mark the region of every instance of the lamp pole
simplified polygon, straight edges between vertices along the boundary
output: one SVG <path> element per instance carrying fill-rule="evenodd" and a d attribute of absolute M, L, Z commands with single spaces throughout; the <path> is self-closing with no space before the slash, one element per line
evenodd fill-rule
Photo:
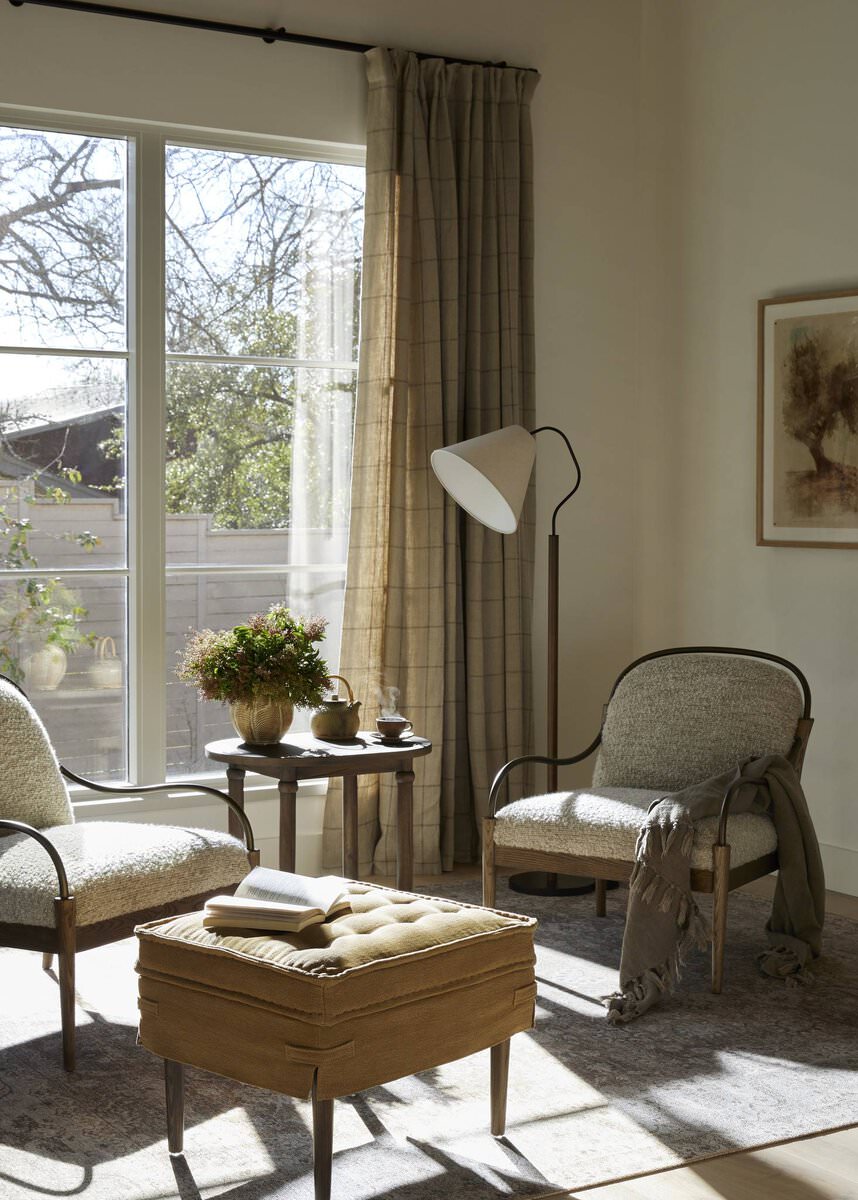
<path fill-rule="evenodd" d="M 558 669 L 559 651 L 559 536 L 556 532 L 551 532 L 548 537 L 547 620 L 547 653 L 546 676 L 547 689 L 546 704 L 547 755 L 552 758 L 558 758 L 559 688 Z M 546 768 L 548 793 L 556 792 L 558 783 L 558 769 L 556 763 L 549 763 Z"/>
<path fill-rule="evenodd" d="M 569 439 L 563 431 L 553 426 L 543 426 L 531 431 L 533 437 L 542 432 L 553 432 L 560 436 L 565 444 L 576 470 L 576 477 L 573 487 L 554 508 L 548 542 L 547 585 L 546 674 L 546 727 L 547 757 L 558 758 L 559 696 L 559 537 L 557 531 L 557 517 L 560 510 L 579 488 L 581 481 L 581 468 Z M 594 887 L 590 879 L 571 877 L 560 887 L 557 874 L 552 873 L 526 872 L 511 876 L 509 883 L 514 890 L 527 894 L 571 894 L 589 891 Z M 558 768 L 554 762 L 546 766 L 546 783 L 549 794 L 558 790 Z"/>
<path fill-rule="evenodd" d="M 547 688 L 546 707 L 547 755 L 555 759 L 558 755 L 559 689 L 558 667 L 559 657 L 559 536 L 557 532 L 557 517 L 560 510 L 579 488 L 581 481 L 581 468 L 567 435 L 557 427 L 545 425 L 531 431 L 532 436 L 545 432 L 554 432 L 564 441 L 576 470 L 576 478 L 573 487 L 557 504 L 553 511 L 548 542 L 547 617 L 546 643 L 547 647 L 546 682 Z M 558 773 L 556 764 L 548 764 L 547 769 L 547 784 L 549 793 L 557 790 Z"/>

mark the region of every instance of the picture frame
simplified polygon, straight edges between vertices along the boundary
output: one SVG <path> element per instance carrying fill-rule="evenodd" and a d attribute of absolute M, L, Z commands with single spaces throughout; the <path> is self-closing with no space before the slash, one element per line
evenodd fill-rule
<path fill-rule="evenodd" d="M 858 549 L 858 289 L 824 293 L 795 294 L 758 301 L 757 520 L 757 546 Z"/>

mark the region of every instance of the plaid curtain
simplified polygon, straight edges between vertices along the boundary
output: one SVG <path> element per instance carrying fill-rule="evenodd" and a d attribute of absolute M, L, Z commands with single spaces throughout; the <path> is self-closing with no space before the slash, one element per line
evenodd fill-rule
<path fill-rule="evenodd" d="M 532 495 L 518 534 L 504 537 L 465 517 L 434 478 L 429 461 L 433 449 L 514 423 L 533 425 L 532 152 L 529 104 L 539 76 L 518 69 L 456 65 L 376 48 L 367 54 L 369 80 L 366 213 L 362 289 L 361 338 L 341 670 L 365 702 L 366 726 L 373 727 L 378 685 L 399 688 L 399 710 L 435 745 L 431 755 L 415 761 L 414 810 L 415 872 L 435 873 L 476 856 L 490 782 L 499 765 L 529 748 L 531 725 L 530 629 L 533 565 Z M 392 776 L 360 780 L 360 872 L 392 873 L 395 865 L 396 803 Z M 325 858 L 332 867 L 340 863 L 341 790 L 332 784 L 326 805 Z"/>

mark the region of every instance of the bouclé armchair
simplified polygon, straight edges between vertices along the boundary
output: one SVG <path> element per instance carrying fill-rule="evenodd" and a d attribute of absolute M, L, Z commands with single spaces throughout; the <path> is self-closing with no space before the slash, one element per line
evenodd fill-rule
<path fill-rule="evenodd" d="M 800 774 L 812 722 L 810 689 L 802 672 L 786 659 L 759 651 L 718 647 L 682 647 L 649 654 L 633 662 L 617 679 L 604 711 L 602 727 L 596 739 L 581 754 L 559 759 L 528 755 L 504 765 L 493 782 L 483 839 L 483 903 L 494 906 L 497 868 L 573 873 L 595 878 L 597 915 L 605 915 L 605 881 L 630 879 L 638 834 L 647 809 L 660 797 L 729 770 L 752 755 L 783 754 Z M 713 895 L 712 990 L 721 991 L 729 891 L 778 869 L 777 836 L 770 816 L 757 813 L 730 814 L 731 789 L 727 790 L 719 817 L 706 818 L 696 823 L 691 862 L 691 889 Z M 509 772 L 525 762 L 568 765 L 582 761 L 598 751 L 591 787 L 531 797 L 500 806 L 501 791 Z"/>
<path fill-rule="evenodd" d="M 75 1069 L 75 953 L 129 936 L 138 923 L 198 908 L 209 895 L 232 890 L 258 860 L 251 827 L 245 813 L 231 798 L 216 789 L 182 784 L 107 787 L 85 780 L 59 765 L 41 721 L 21 689 L 0 675 L 0 945 L 43 952 L 45 969 L 50 967 L 53 954 L 58 954 L 64 1067 Z M 223 799 L 240 823 L 245 842 L 220 832 L 143 823 L 109 822 L 76 822 L 63 776 L 75 783 L 112 795 L 136 795 L 163 790 L 201 792 Z"/>

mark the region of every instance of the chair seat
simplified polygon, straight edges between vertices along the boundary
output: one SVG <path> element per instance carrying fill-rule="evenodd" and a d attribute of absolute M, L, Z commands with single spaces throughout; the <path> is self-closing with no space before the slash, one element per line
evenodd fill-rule
<path fill-rule="evenodd" d="M 55 845 L 65 865 L 71 891 L 76 900 L 77 926 L 84 926 L 237 884 L 250 870 L 244 845 L 228 834 L 208 830 L 116 821 L 53 826 L 42 830 Z M 32 839 L 22 834 L 0 839 L 0 923 L 53 926 L 55 922 L 53 899 L 57 892 L 56 874 L 48 854 Z"/>
<path fill-rule="evenodd" d="M 594 788 L 529 797 L 508 805 L 498 812 L 493 838 L 497 845 L 555 853 L 563 853 L 595 858 L 633 861 L 638 833 L 650 803 L 664 795 L 664 791 L 613 787 Z M 741 813 L 729 817 L 727 835 L 731 848 L 731 867 L 737 867 L 773 852 L 778 845 L 773 822 L 766 814 Z M 691 860 L 692 869 L 712 870 L 712 847 L 717 838 L 718 816 L 697 821 Z"/>

